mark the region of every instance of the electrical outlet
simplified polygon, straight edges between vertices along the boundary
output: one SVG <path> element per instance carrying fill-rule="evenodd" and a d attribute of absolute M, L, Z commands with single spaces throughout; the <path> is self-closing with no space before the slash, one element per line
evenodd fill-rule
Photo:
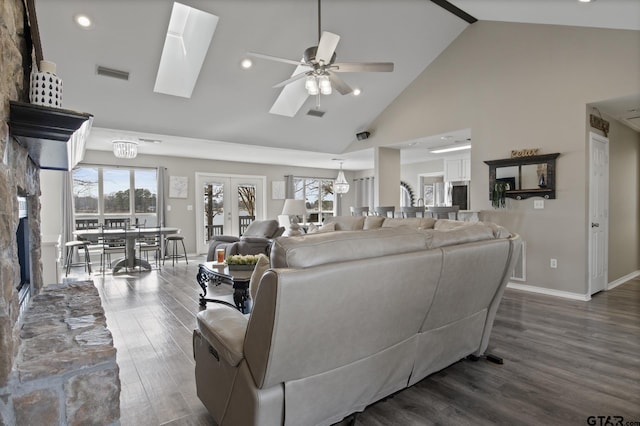
<path fill-rule="evenodd" d="M 171 211 L 172 208 L 171 205 L 167 205 L 166 208 L 167 211 Z"/>
<path fill-rule="evenodd" d="M 187 209 L 188 211 L 192 211 L 193 209 L 193 205 L 187 205 Z"/>
<path fill-rule="evenodd" d="M 534 209 L 544 209 L 544 200 L 534 200 Z"/>
<path fill-rule="evenodd" d="M 552 258 L 551 260 L 550 258 L 550 268 L 557 268 L 557 259 Z"/>

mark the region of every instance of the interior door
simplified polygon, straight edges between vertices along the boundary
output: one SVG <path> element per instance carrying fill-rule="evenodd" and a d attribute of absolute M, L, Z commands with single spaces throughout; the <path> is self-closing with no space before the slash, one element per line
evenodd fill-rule
<path fill-rule="evenodd" d="M 590 132 L 589 192 L 589 247 L 588 251 L 589 257 L 589 291 L 590 295 L 606 289 L 608 277 L 608 193 L 609 167 L 609 139 Z"/>
<path fill-rule="evenodd" d="M 196 198 L 196 225 L 197 247 L 198 253 L 205 254 L 208 249 L 208 242 L 217 235 L 224 235 L 239 236 L 247 223 L 255 219 L 263 219 L 266 211 L 266 201 L 264 197 L 266 182 L 266 177 L 259 176 L 224 175 L 218 174 L 196 173 L 196 186 L 202 195 Z"/>

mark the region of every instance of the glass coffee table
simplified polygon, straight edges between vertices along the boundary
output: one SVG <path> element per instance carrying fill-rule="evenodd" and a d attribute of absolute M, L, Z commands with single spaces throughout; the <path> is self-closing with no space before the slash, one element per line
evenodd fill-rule
<path fill-rule="evenodd" d="M 200 295 L 199 302 L 200 306 L 205 307 L 208 302 L 224 304 L 236 308 L 243 313 L 250 313 L 249 284 L 253 269 L 237 270 L 230 270 L 226 264 L 221 264 L 214 262 L 206 262 L 200 264 L 196 279 L 203 291 Z M 223 284 L 231 285 L 234 290 L 233 298 L 234 304 L 228 302 L 219 298 L 207 298 L 207 287 L 212 284 L 216 286 Z"/>

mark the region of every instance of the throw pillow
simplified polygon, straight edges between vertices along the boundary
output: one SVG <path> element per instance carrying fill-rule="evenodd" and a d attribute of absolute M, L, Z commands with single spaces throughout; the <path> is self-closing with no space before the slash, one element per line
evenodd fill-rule
<path fill-rule="evenodd" d="M 254 300 L 257 293 L 258 288 L 261 278 L 265 271 L 269 269 L 270 265 L 269 258 L 263 254 L 259 254 L 257 262 L 250 278 L 249 289 L 251 299 Z"/>
<path fill-rule="evenodd" d="M 313 234 L 319 232 L 319 230 L 318 226 L 313 223 L 310 223 L 308 226 L 306 234 Z"/>
<path fill-rule="evenodd" d="M 336 230 L 336 224 L 334 223 L 328 223 L 318 228 L 318 232 L 320 233 L 327 232 L 331 232 Z"/>

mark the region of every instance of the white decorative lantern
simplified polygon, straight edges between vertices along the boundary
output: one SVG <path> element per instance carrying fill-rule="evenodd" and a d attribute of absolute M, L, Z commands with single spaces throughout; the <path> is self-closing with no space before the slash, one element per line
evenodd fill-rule
<path fill-rule="evenodd" d="M 55 63 L 41 60 L 39 70 L 40 71 L 31 73 L 30 84 L 30 91 L 29 95 L 31 104 L 40 105 L 58 108 L 62 108 L 62 80 L 56 76 L 56 67 Z"/>

